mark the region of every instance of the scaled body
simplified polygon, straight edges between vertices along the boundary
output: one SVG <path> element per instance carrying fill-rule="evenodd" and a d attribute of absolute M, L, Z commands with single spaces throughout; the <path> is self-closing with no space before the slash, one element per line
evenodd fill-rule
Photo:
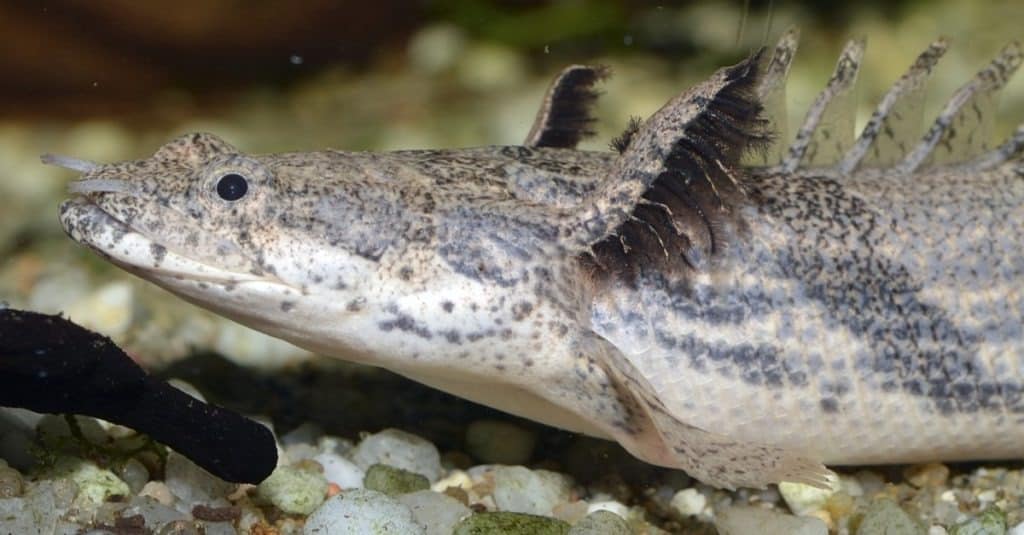
<path fill-rule="evenodd" d="M 840 133 L 850 111 L 837 106 L 853 85 L 864 43 L 853 41 L 788 151 L 770 147 L 760 104 L 778 101 L 797 38 L 786 34 L 770 61 L 755 56 L 684 93 L 614 142 L 619 154 L 575 151 L 575 143 L 588 132 L 592 86 L 605 71 L 574 65 L 557 77 L 524 146 L 384 153 L 325 152 L 248 156 L 207 133 L 180 137 L 146 160 L 106 165 L 61 160 L 85 173 L 60 215 L 68 234 L 130 271 L 202 306 L 317 352 L 384 367 L 447 391 L 556 426 L 616 440 L 644 461 L 681 468 L 718 487 L 755 486 L 786 480 L 822 484 L 827 464 L 1020 457 L 1024 440 L 1022 386 L 1024 299 L 1018 289 L 1024 281 L 1024 173 L 1020 161 L 1022 132 L 994 151 L 979 145 L 953 150 L 949 139 L 974 139 L 962 112 L 997 90 L 1021 60 L 1013 46 L 963 89 L 920 143 L 909 142 L 904 113 L 946 45 L 934 43 L 886 98 L 859 139 Z M 225 198 L 220 183 L 242 177 L 247 187 L 239 198 Z"/>

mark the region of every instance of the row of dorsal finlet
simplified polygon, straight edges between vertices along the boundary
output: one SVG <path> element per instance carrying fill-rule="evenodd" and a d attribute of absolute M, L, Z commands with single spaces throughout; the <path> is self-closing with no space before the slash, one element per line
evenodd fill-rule
<path fill-rule="evenodd" d="M 955 165 L 975 170 L 990 169 L 1018 155 L 1024 147 L 1024 125 L 1018 127 L 1008 140 L 995 149 L 989 149 L 988 143 L 996 114 L 997 94 L 1021 64 L 1024 56 L 1017 41 L 1007 44 L 994 59 L 954 93 L 922 138 L 924 90 L 935 66 L 947 49 L 948 41 L 942 37 L 929 45 L 887 92 L 858 136 L 854 140 L 855 86 L 866 43 L 862 37 L 848 41 L 826 86 L 810 107 L 791 144 L 784 151 L 780 145 L 762 155 L 753 155 L 749 164 L 776 165 L 785 173 L 799 169 L 830 167 L 841 175 L 848 175 L 862 168 L 882 168 L 897 174 L 909 174 L 927 166 Z M 798 31 L 792 28 L 782 36 L 768 61 L 758 92 L 770 120 L 781 138 L 785 132 L 785 84 L 798 41 Z"/>
<path fill-rule="evenodd" d="M 1024 57 L 1017 41 L 1006 45 L 996 58 L 953 94 L 922 138 L 924 92 L 927 80 L 948 46 L 947 40 L 940 38 L 928 46 L 884 96 L 859 136 L 855 139 L 855 86 L 865 47 L 865 39 L 853 39 L 847 43 L 825 88 L 814 101 L 788 149 L 783 150 L 787 132 L 786 117 L 786 80 L 797 49 L 799 34 L 795 27 L 784 34 L 770 55 L 764 55 L 763 75 L 757 90 L 776 140 L 768 150 L 750 154 L 744 161 L 748 165 L 773 167 L 787 173 L 803 168 L 828 169 L 843 176 L 865 168 L 884 169 L 887 173 L 910 174 L 924 167 L 951 166 L 977 170 L 989 169 L 1019 155 L 1024 148 L 1024 124 L 1000 146 L 990 150 L 988 146 L 996 112 L 996 96 L 1021 64 Z M 609 70 L 602 66 L 574 65 L 563 70 L 551 84 L 524 145 L 574 148 L 580 140 L 593 134 L 591 108 L 598 95 L 592 85 L 609 75 Z M 633 120 L 622 141 L 612 142 L 620 150 L 639 123 Z"/>

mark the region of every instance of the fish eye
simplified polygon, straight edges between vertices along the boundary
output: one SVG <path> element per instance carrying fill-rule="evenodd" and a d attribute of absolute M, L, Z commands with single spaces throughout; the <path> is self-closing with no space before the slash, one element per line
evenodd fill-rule
<path fill-rule="evenodd" d="M 248 183 L 245 177 L 236 173 L 229 173 L 220 177 L 216 185 L 216 191 L 220 198 L 226 201 L 236 201 L 242 198 L 248 192 Z"/>

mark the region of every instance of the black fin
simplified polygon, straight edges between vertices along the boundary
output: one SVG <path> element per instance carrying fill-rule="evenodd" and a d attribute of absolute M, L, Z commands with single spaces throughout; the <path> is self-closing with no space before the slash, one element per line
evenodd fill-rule
<path fill-rule="evenodd" d="M 674 99 L 631 134 L 616 169 L 623 181 L 616 185 L 625 191 L 645 187 L 640 198 L 617 195 L 613 184 L 605 194 L 622 205 L 611 206 L 608 212 L 619 210 L 627 215 L 602 239 L 593 244 L 590 255 L 581 255 L 581 260 L 593 270 L 629 280 L 644 271 L 668 274 L 682 270 L 703 270 L 728 238 L 721 233 L 733 206 L 744 197 L 740 160 L 748 150 L 765 147 L 771 140 L 756 92 L 759 74 L 760 52 L 735 66 L 722 70 L 707 82 Z"/>
<path fill-rule="evenodd" d="M 96 417 L 133 428 L 174 449 L 217 477 L 234 482 L 258 483 L 270 475 L 277 463 L 275 439 L 269 429 L 232 411 L 199 401 L 164 381 L 148 374 L 108 338 L 87 330 L 61 317 L 11 309 L 0 309 L 0 406 L 25 408 L 36 412 L 82 414 Z"/>
<path fill-rule="evenodd" d="M 624 153 L 628 149 L 633 137 L 640 128 L 642 124 L 642 119 L 637 116 L 632 116 L 623 132 L 618 136 L 612 139 L 610 143 L 611 148 L 620 154 Z"/>
<path fill-rule="evenodd" d="M 574 65 L 564 69 L 553 81 L 547 92 L 530 132 L 523 145 L 538 147 L 575 148 L 579 141 L 594 134 L 592 127 L 595 120 L 591 112 L 599 94 L 593 87 L 597 82 L 610 76 L 610 70 L 603 66 Z"/>

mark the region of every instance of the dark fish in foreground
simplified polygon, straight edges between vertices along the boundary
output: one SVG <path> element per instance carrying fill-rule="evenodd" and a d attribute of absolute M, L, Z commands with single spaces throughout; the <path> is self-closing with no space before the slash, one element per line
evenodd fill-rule
<path fill-rule="evenodd" d="M 277 462 L 276 442 L 271 432 L 264 426 L 223 408 L 201 402 L 163 381 L 148 375 L 109 339 L 85 329 L 62 317 L 9 309 L 0 309 L 0 406 L 22 408 L 38 412 L 88 415 L 135 429 L 172 448 L 216 476 L 231 482 L 259 483 L 271 473 Z"/>
<path fill-rule="evenodd" d="M 848 43 L 827 86 L 786 148 L 784 89 L 798 36 L 789 31 L 775 48 L 712 75 L 615 139 L 616 152 L 578 151 L 575 143 L 590 131 L 594 83 L 607 74 L 597 67 L 572 66 L 557 77 L 523 146 L 369 153 L 333 151 L 249 156 L 209 133 L 180 137 L 143 160 L 100 165 L 67 158 L 54 162 L 83 172 L 60 211 L 66 233 L 117 265 L 202 306 L 319 353 L 387 368 L 448 392 L 558 427 L 616 440 L 643 461 L 678 468 L 717 487 L 759 486 L 784 480 L 825 485 L 825 463 L 846 464 L 1024 457 L 1024 167 L 1021 162 L 1024 127 L 998 148 L 987 147 L 996 94 L 1022 60 L 1015 42 L 954 95 L 930 128 L 922 132 L 922 91 L 946 44 L 936 40 L 893 86 L 859 136 L 855 138 L 852 96 L 864 47 L 863 39 Z"/>

